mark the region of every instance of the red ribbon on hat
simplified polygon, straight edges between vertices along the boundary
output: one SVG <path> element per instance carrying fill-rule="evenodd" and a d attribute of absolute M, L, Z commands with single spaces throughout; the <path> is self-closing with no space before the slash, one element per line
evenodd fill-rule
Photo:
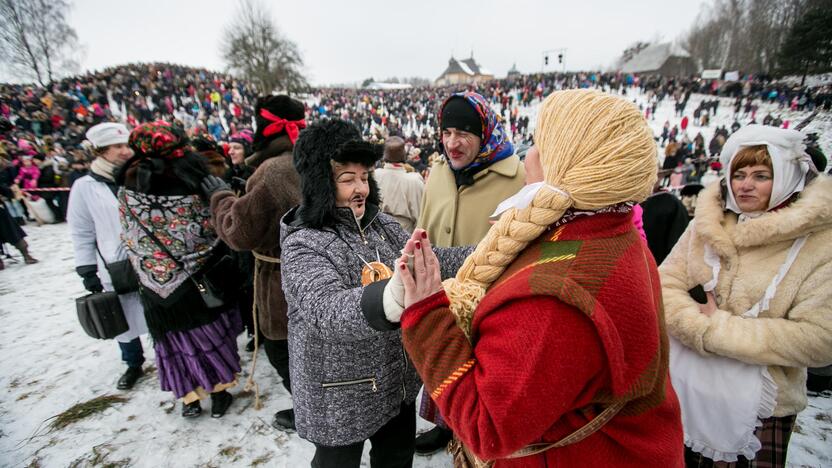
<path fill-rule="evenodd" d="M 265 127 L 262 134 L 267 137 L 285 130 L 285 131 L 293 145 L 296 141 L 300 130 L 306 128 L 306 124 L 304 119 L 292 121 L 287 120 L 273 114 L 265 109 L 261 109 L 260 114 L 262 117 L 272 122 L 272 123 Z"/>

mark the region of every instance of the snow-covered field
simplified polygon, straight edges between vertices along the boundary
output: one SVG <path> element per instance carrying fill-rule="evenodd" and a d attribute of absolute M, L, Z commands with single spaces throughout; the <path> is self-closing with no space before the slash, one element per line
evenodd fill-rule
<path fill-rule="evenodd" d="M 291 405 L 290 397 L 261 349 L 255 374 L 260 390 L 262 409 L 254 410 L 254 395 L 243 391 L 243 384 L 248 375 L 252 354 L 242 350 L 246 342 L 242 334 L 239 341 L 244 370 L 238 386 L 231 391 L 235 399 L 228 413 L 221 419 L 210 418 L 210 402 L 204 402 L 203 414 L 194 420 L 180 417 L 181 406 L 159 388 L 150 340 L 144 339 L 147 373 L 131 391 L 116 391 L 116 381 L 124 369 L 116 342 L 90 339 L 77 322 L 73 299 L 86 294 L 74 270 L 72 248 L 67 224 L 26 227 L 31 253 L 41 261 L 35 265 L 7 262 L 7 267 L 0 275 L 0 397 L 0 467 L 126 466 L 147 467 L 209 467 L 242 466 L 295 467 L 309 466 L 315 447 L 295 435 L 275 430 L 269 424 L 274 413 Z M 49 430 L 50 419 L 76 404 L 107 394 L 123 396 L 127 401 L 59 430 Z M 416 467 L 450 467 L 450 458 L 443 453 L 424 458 L 417 456 Z M 369 442 L 365 451 L 365 460 L 369 465 Z"/>
<path fill-rule="evenodd" d="M 31 267 L 7 262 L 6 271 L 0 271 L 0 386 L 4 390 L 0 396 L 0 467 L 74 467 L 93 466 L 186 467 L 255 466 L 295 467 L 308 466 L 315 448 L 295 435 L 274 430 L 269 424 L 273 413 L 290 405 L 290 399 L 261 349 L 255 374 L 264 408 L 255 411 L 253 394 L 241 388 L 250 368 L 252 354 L 241 351 L 244 369 L 240 386 L 232 390 L 236 400 L 223 419 L 211 419 L 208 413 L 194 420 L 184 420 L 171 394 L 160 392 L 153 364 L 153 352 L 148 339 L 144 341 L 147 374 L 132 391 L 116 391 L 115 384 L 124 368 L 114 341 L 96 341 L 86 336 L 76 321 L 73 299 L 85 293 L 74 270 L 67 224 L 26 227 L 33 255 L 42 261 Z M 832 393 L 811 397 L 809 407 L 800 414 L 789 452 L 790 466 L 832 467 Z M 74 422 L 61 429 L 50 429 L 50 419 L 75 405 L 103 395 L 117 395 L 127 399 L 102 412 Z M 700 130 L 708 142 L 717 125 L 733 123 L 731 101 L 724 99 L 710 127 L 688 127 L 691 139 Z M 823 113 L 806 130 L 820 132 L 823 151 L 832 154 L 832 116 Z M 416 457 L 414 467 L 451 467 L 449 455 L 442 453 L 429 457 Z M 651 124 L 658 133 L 665 119 L 677 124 L 671 101 L 664 101 Z M 782 118 L 798 123 L 807 113 L 775 111 Z M 687 109 L 689 116 L 704 96 L 693 95 Z M 757 113 L 758 122 L 770 110 L 765 105 Z M 369 443 L 365 448 L 364 464 L 369 466 Z M 535 117 L 534 108 L 523 111 Z M 242 336 L 238 342 L 242 350 L 245 341 Z M 420 420 L 420 431 L 428 426 Z"/>

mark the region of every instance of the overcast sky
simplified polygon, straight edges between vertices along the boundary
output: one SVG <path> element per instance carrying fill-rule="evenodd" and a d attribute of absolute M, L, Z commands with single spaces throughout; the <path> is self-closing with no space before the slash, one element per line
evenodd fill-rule
<path fill-rule="evenodd" d="M 264 0 L 281 32 L 298 45 L 303 55 L 306 75 L 315 85 L 358 82 L 371 76 L 379 80 L 393 76 L 418 76 L 433 80 L 444 70 L 451 55 L 464 58 L 473 53 L 478 62 L 499 77 L 503 77 L 514 62 L 522 73 L 541 71 L 543 50 L 565 48 L 566 70 L 585 70 L 609 66 L 633 41 L 660 38 L 671 42 L 691 25 L 704 0 L 639 0 L 631 3 L 617 0 L 546 1 L 538 0 L 484 0 L 467 2 L 455 0 L 370 0 L 366 1 Z M 81 70 L 94 69 L 136 61 L 164 61 L 224 70 L 219 51 L 222 32 L 238 6 L 234 0 L 75 0 L 69 23 L 76 29 L 84 51 Z M 555 69 L 557 61 L 553 53 L 548 69 Z"/>

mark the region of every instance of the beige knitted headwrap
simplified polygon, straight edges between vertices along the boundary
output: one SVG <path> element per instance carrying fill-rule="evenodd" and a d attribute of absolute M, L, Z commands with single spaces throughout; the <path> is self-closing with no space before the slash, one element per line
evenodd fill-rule
<path fill-rule="evenodd" d="M 464 333 L 469 334 L 473 312 L 488 288 L 529 244 L 540 236 L 570 208 L 593 210 L 628 201 L 640 202 L 650 194 L 656 179 L 657 150 L 651 129 L 633 104 L 624 99 L 594 90 L 569 90 L 552 93 L 541 105 L 535 138 L 546 182 L 563 190 L 565 194 L 541 189 L 527 208 L 506 211 L 463 264 L 455 278 L 445 281 L 444 286 L 451 303 L 450 307 Z"/>

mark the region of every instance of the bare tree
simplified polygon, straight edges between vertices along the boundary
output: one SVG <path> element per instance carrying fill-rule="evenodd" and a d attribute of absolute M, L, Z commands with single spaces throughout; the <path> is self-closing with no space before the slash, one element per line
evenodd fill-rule
<path fill-rule="evenodd" d="M 66 17 L 71 5 L 66 0 L 0 0 L 0 61 L 9 66 L 13 74 L 25 79 L 33 78 L 43 86 L 52 81 L 60 74 L 77 71 L 78 63 L 75 59 L 79 50 L 77 34 L 72 27 L 68 25 Z"/>
<path fill-rule="evenodd" d="M 719 68 L 743 71 L 749 73 L 770 73 L 777 69 L 778 54 L 792 25 L 801 17 L 811 4 L 829 0 L 715 0 L 710 4 L 704 5 L 694 23 L 682 39 L 681 44 L 703 68 Z"/>
<path fill-rule="evenodd" d="M 260 0 L 240 0 L 235 16 L 225 28 L 223 41 L 221 46 L 222 56 L 229 69 L 240 74 L 256 85 L 261 92 L 270 93 L 276 90 L 283 90 L 290 93 L 301 91 L 309 86 L 301 71 L 303 64 L 302 57 L 296 44 L 282 36 L 272 18 L 270 10 L 264 6 Z"/>

